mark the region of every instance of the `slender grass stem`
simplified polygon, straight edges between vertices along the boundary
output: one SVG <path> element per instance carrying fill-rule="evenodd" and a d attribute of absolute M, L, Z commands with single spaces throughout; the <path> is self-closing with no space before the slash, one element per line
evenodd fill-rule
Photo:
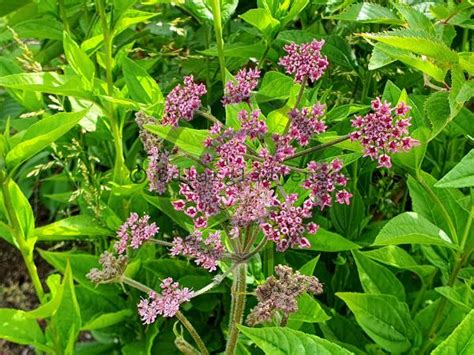
<path fill-rule="evenodd" d="M 221 9 L 220 4 L 220 0 L 212 0 L 211 4 L 213 13 L 215 34 L 216 38 L 216 43 L 217 49 L 220 68 L 222 84 L 225 85 L 226 71 L 224 49 L 224 43 L 223 38 Z"/>

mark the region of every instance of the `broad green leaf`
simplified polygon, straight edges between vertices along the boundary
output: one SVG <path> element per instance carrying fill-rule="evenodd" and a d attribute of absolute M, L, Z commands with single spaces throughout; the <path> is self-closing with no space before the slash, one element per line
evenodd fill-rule
<path fill-rule="evenodd" d="M 67 264 L 62 285 L 62 298 L 57 310 L 51 319 L 49 327 L 53 336 L 56 347 L 61 353 L 68 354 L 73 354 L 75 342 L 80 330 L 81 324 L 80 308 L 76 298 L 70 264 L 68 262 Z"/>
<path fill-rule="evenodd" d="M 385 247 L 375 249 L 363 252 L 363 256 L 364 255 L 372 259 L 393 267 L 401 269 L 409 270 L 417 274 L 424 279 L 433 273 L 437 269 L 431 265 L 419 265 L 413 258 L 410 254 L 403 249 L 394 245 L 390 245 Z"/>
<path fill-rule="evenodd" d="M 62 41 L 63 35 L 63 24 L 59 21 L 53 16 L 43 14 L 43 16 L 34 16 L 37 18 L 30 18 L 15 24 L 13 27 L 16 33 L 22 38 L 49 39 L 53 40 Z"/>
<path fill-rule="evenodd" d="M 415 325 L 411 318 L 407 304 L 399 301 L 394 296 L 388 295 L 374 295 L 358 293 L 340 292 L 335 295 L 342 299 L 353 313 L 357 321 L 364 331 L 380 346 L 387 351 L 394 353 L 402 353 L 406 352 L 415 344 L 414 341 L 417 336 L 417 330 Z"/>
<path fill-rule="evenodd" d="M 18 245 L 16 245 L 16 242 L 12 233 L 12 229 L 8 225 L 3 222 L 0 221 L 0 237 L 12 245 L 18 247 Z"/>
<path fill-rule="evenodd" d="M 365 292 L 371 294 L 386 294 L 395 296 L 400 301 L 405 301 L 406 297 L 403 285 L 398 279 L 390 270 L 375 262 L 363 254 L 357 251 L 352 251 L 356 263 L 360 281 Z"/>
<path fill-rule="evenodd" d="M 79 215 L 66 218 L 38 228 L 34 232 L 34 236 L 38 238 L 39 241 L 49 241 L 70 240 L 83 239 L 79 237 L 93 237 L 108 236 L 113 233 L 109 230 L 104 228 L 92 217 L 84 215 Z"/>
<path fill-rule="evenodd" d="M 326 321 L 330 319 L 331 317 L 327 315 L 318 302 L 312 296 L 307 293 L 305 293 L 298 298 L 298 311 L 290 314 L 288 326 L 292 326 L 292 323 L 297 323 L 301 322 L 308 323 L 321 323 Z"/>
<path fill-rule="evenodd" d="M 452 169 L 443 177 L 435 184 L 435 187 L 442 188 L 453 188 L 474 187 L 474 149 L 470 149 L 472 150 Z"/>
<path fill-rule="evenodd" d="M 338 234 L 324 229 L 320 227 L 318 231 L 315 235 L 307 235 L 306 237 L 309 241 L 311 245 L 309 249 L 312 250 L 330 252 L 334 252 L 352 250 L 361 248 L 358 244 L 354 243 Z"/>
<path fill-rule="evenodd" d="M 2 194 L 4 204 L 3 209 L 10 209 L 10 213 L 14 214 L 19 224 L 21 236 L 25 239 L 31 238 L 33 233 L 35 224 L 35 220 L 32 208 L 28 200 L 20 188 L 13 179 L 9 179 L 3 184 L 6 184 L 5 188 L 8 192 L 10 198 L 11 206 L 5 205 L 5 199 Z M 4 215 L 6 215 L 8 211 L 4 210 Z M 14 241 L 15 245 L 17 243 Z M 14 232 L 12 229 L 12 233 Z"/>
<path fill-rule="evenodd" d="M 152 196 L 145 194 L 143 194 L 144 199 L 151 204 L 157 208 L 166 215 L 174 222 L 182 228 L 190 232 L 194 229 L 194 225 L 192 219 L 186 215 L 182 212 L 176 211 L 171 203 L 170 198 L 163 197 L 157 196 Z"/>
<path fill-rule="evenodd" d="M 410 29 L 415 30 L 426 31 L 427 33 L 434 34 L 434 28 L 432 23 L 424 13 L 413 7 L 402 3 L 397 3 L 399 4 L 394 4 L 396 8 L 406 21 Z"/>
<path fill-rule="evenodd" d="M 402 24 L 402 21 L 389 9 L 379 5 L 371 3 L 364 2 L 351 5 L 346 11 L 340 14 L 328 17 L 328 19 L 338 20 L 345 21 L 351 21 L 365 23 L 374 23 L 397 24 Z"/>
<path fill-rule="evenodd" d="M 319 260 L 320 256 L 320 253 L 319 255 L 309 261 L 302 266 L 298 271 L 304 275 L 308 275 L 309 276 L 313 275 L 314 271 L 315 268 Z"/>
<path fill-rule="evenodd" d="M 431 134 L 430 130 L 426 127 L 421 127 L 416 129 L 411 133 L 411 137 L 415 139 L 419 142 L 419 145 L 414 147 L 409 151 L 395 154 L 392 156 L 394 163 L 403 165 L 416 171 L 420 169 L 422 163 L 425 156 L 428 143 Z"/>
<path fill-rule="evenodd" d="M 161 138 L 175 144 L 179 148 L 185 152 L 195 155 L 199 156 L 203 153 L 205 149 L 204 144 L 205 139 L 209 134 L 207 130 L 199 130 L 190 128 L 182 127 L 173 128 L 173 127 L 158 125 L 145 125 L 145 128 L 152 133 L 157 135 Z"/>
<path fill-rule="evenodd" d="M 446 126 L 452 119 L 450 112 L 448 97 L 448 93 L 444 92 L 437 92 L 430 95 L 425 102 L 424 110 L 426 115 L 430 121 L 432 129 L 432 132 L 430 140 L 436 137 L 440 133 L 441 133 Z"/>
<path fill-rule="evenodd" d="M 146 70 L 129 58 L 123 58 L 122 64 L 123 68 L 124 76 L 126 82 L 130 97 L 135 100 L 144 103 L 151 105 L 162 104 L 163 102 L 163 96 L 159 87 L 155 80 L 148 74 Z"/>
<path fill-rule="evenodd" d="M 265 102 L 274 100 L 287 99 L 290 95 L 290 91 L 294 84 L 294 80 L 290 77 L 279 72 L 271 71 L 267 72 L 263 78 L 260 88 L 257 94 L 257 102 Z"/>
<path fill-rule="evenodd" d="M 72 96 L 84 98 L 90 98 L 90 93 L 86 90 L 80 77 L 76 75 L 61 75 L 54 72 L 41 72 L 39 73 L 21 73 L 0 77 L 0 86 L 13 89 L 18 89 L 53 94 L 68 96 Z"/>
<path fill-rule="evenodd" d="M 207 22 L 212 25 L 213 19 L 212 4 L 210 0 L 190 0 L 180 3 L 176 3 L 176 5 L 181 7 L 193 15 L 199 22 L 203 23 Z M 231 15 L 235 12 L 238 4 L 238 0 L 221 0 L 221 11 L 222 23 L 226 23 L 230 19 Z"/>
<path fill-rule="evenodd" d="M 474 310 L 472 310 L 466 316 L 459 326 L 453 331 L 451 335 L 440 344 L 437 348 L 433 350 L 432 355 L 450 355 L 454 354 L 459 355 L 468 355 L 474 353 L 474 336 L 473 332 L 474 326 Z"/>
<path fill-rule="evenodd" d="M 2 309 L 0 311 L 0 338 L 18 344 L 31 345 L 39 350 L 47 352 L 53 350 L 46 346 L 46 341 L 42 330 L 36 320 L 28 318 L 28 317 L 24 311 L 13 309 Z"/>
<path fill-rule="evenodd" d="M 319 337 L 287 328 L 274 327 L 254 328 L 239 326 L 240 331 L 252 340 L 265 354 L 278 355 L 308 354 L 329 355 L 334 355 L 351 354 L 351 352 L 337 345 Z"/>
<path fill-rule="evenodd" d="M 238 43 L 226 44 L 224 47 L 224 56 L 228 57 L 249 58 L 247 57 L 261 58 L 266 48 L 265 43 L 262 42 L 260 43 L 249 44 L 245 43 Z M 212 47 L 210 48 L 199 52 L 205 55 L 212 56 L 218 56 L 218 52 L 216 47 Z"/>
<path fill-rule="evenodd" d="M 444 286 L 435 288 L 436 293 L 437 292 L 446 298 L 455 306 L 459 307 L 462 311 L 468 312 L 472 309 L 473 299 L 473 292 L 470 287 L 466 286 L 467 285 L 463 285 L 455 288 L 450 286 Z"/>
<path fill-rule="evenodd" d="M 256 9 L 251 9 L 239 16 L 241 18 L 248 23 L 259 30 L 264 35 L 269 38 L 272 32 L 280 23 L 277 19 L 273 18 L 270 12 L 265 9 L 260 8 Z"/>
<path fill-rule="evenodd" d="M 302 12 L 309 2 L 309 0 L 293 0 L 289 11 L 281 21 L 282 22 L 282 26 L 284 26 L 291 21 Z"/>
<path fill-rule="evenodd" d="M 132 310 L 128 309 L 123 310 L 112 313 L 104 313 L 93 319 L 89 321 L 81 327 L 81 331 L 89 330 L 93 330 L 105 328 L 122 322 L 126 320 L 132 318 L 133 314 Z"/>
<path fill-rule="evenodd" d="M 9 151 L 6 157 L 7 166 L 11 169 L 19 165 L 19 164 L 35 155 L 68 132 L 70 130 L 84 117 L 88 110 L 84 110 L 79 112 L 65 113 L 59 113 L 42 119 L 29 127 L 23 135 L 21 141 Z"/>
<path fill-rule="evenodd" d="M 87 55 L 70 36 L 67 32 L 64 32 L 63 44 L 64 48 L 65 55 L 68 62 L 76 73 L 84 78 L 91 84 L 95 75 L 95 67 L 93 62 Z"/>
<path fill-rule="evenodd" d="M 0 8 L 0 17 L 2 17 L 12 12 L 16 11 L 22 7 L 32 2 L 32 0 L 18 0 L 11 2 L 13 1 L 5 0 L 1 0 L 0 3 L 1 7 Z"/>
<path fill-rule="evenodd" d="M 456 248 L 447 234 L 442 230 L 417 213 L 413 212 L 405 212 L 391 219 L 382 229 L 377 236 L 374 242 L 374 245 L 388 245 L 411 244 L 419 244 L 438 245 L 452 248 Z"/>
<path fill-rule="evenodd" d="M 459 59 L 457 53 L 452 50 L 440 40 L 433 36 L 425 32 L 406 29 L 397 29 L 391 31 L 376 33 L 365 33 L 361 35 L 368 39 L 381 42 L 397 48 L 409 50 L 417 54 L 426 56 L 445 63 L 457 63 Z"/>

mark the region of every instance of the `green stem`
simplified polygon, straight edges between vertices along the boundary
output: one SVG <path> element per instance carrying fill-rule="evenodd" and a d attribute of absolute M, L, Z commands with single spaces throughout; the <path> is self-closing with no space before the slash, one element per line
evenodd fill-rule
<path fill-rule="evenodd" d="M 64 0 L 60 0 L 58 1 L 60 16 L 64 26 L 65 31 L 69 34 L 71 34 L 69 23 L 67 17 L 67 15 Z"/>
<path fill-rule="evenodd" d="M 245 311 L 246 291 L 246 263 L 241 263 L 238 267 L 234 276 L 232 288 L 232 304 L 231 309 L 232 309 L 229 326 L 229 335 L 226 347 L 225 354 L 228 355 L 234 355 L 236 348 L 238 339 L 239 331 L 238 325 L 242 324 L 244 309 Z"/>
<path fill-rule="evenodd" d="M 301 81 L 301 86 L 295 103 L 294 108 L 295 109 L 297 109 L 299 106 L 301 102 L 305 89 L 307 82 L 307 76 L 304 76 L 302 82 Z M 291 122 L 290 118 L 288 116 L 288 120 L 285 127 L 284 134 L 286 134 L 290 128 Z"/>
<path fill-rule="evenodd" d="M 35 291 L 40 302 L 43 303 L 45 298 L 45 293 L 34 262 L 33 255 L 33 249 L 27 244 L 26 237 L 23 232 L 14 208 L 8 185 L 11 178 L 6 178 L 2 183 L 2 192 L 4 204 L 8 219 L 12 227 L 14 237 L 24 261 L 28 272 L 33 284 Z"/>
<path fill-rule="evenodd" d="M 221 74 L 222 85 L 225 85 L 226 79 L 226 71 L 224 51 L 224 44 L 222 32 L 222 20 L 221 15 L 220 0 L 212 0 L 211 4 L 213 13 L 215 34 L 216 38 L 216 43 Z"/>
<path fill-rule="evenodd" d="M 113 38 L 107 19 L 107 15 L 105 9 L 105 4 L 104 0 L 96 0 L 96 7 L 99 14 L 104 40 L 104 60 L 106 75 L 107 89 L 107 93 L 109 96 L 113 96 L 113 59 L 112 55 L 113 47 Z M 122 172 L 124 171 L 125 163 L 123 153 L 122 128 L 112 103 L 107 103 L 110 122 L 112 135 L 114 139 L 115 156 L 115 160 L 112 179 L 115 182 L 122 182 Z"/>
<path fill-rule="evenodd" d="M 306 149 L 284 159 L 286 160 L 290 160 L 309 154 L 313 152 L 319 151 L 337 144 L 341 143 L 350 138 L 349 134 L 344 136 L 340 137 L 332 141 L 325 143 Z"/>

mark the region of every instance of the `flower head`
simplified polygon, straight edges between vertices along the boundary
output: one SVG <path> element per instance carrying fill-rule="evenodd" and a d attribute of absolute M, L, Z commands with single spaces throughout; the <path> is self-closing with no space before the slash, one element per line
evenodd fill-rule
<path fill-rule="evenodd" d="M 268 130 L 267 126 L 265 121 L 259 119 L 261 114 L 260 110 L 254 110 L 249 114 L 247 110 L 242 110 L 238 113 L 238 117 L 241 123 L 241 128 L 244 133 L 251 139 L 262 138 Z"/>
<path fill-rule="evenodd" d="M 257 287 L 256 292 L 258 303 L 251 311 L 247 319 L 248 325 L 254 325 L 270 321 L 276 313 L 281 312 L 285 318 L 291 313 L 298 311 L 298 307 L 297 298 L 304 293 L 307 292 L 317 295 L 323 293 L 323 286 L 316 277 L 304 275 L 288 266 L 282 265 L 276 265 L 275 270 L 276 277 L 271 275 L 262 285 Z"/>
<path fill-rule="evenodd" d="M 149 224 L 150 216 L 146 215 L 139 217 L 138 213 L 132 212 L 126 222 L 121 226 L 117 232 L 119 239 L 115 246 L 116 249 L 119 254 L 123 254 L 129 246 L 135 249 L 139 248 L 145 241 L 149 240 L 157 234 L 160 228 L 154 223 Z"/>
<path fill-rule="evenodd" d="M 150 161 L 146 172 L 149 183 L 149 191 L 154 191 L 160 194 L 164 193 L 166 191 L 166 187 L 169 182 L 178 177 L 178 168 L 174 165 L 169 163 L 169 152 L 161 150 L 157 147 L 152 147 L 149 151 L 149 157 Z"/>
<path fill-rule="evenodd" d="M 300 110 L 296 108 L 289 112 L 289 116 L 291 123 L 290 128 L 288 133 L 292 139 L 296 139 L 300 145 L 304 146 L 307 145 L 311 137 L 315 134 L 321 133 L 325 131 L 327 127 L 323 120 L 321 120 L 321 116 L 324 114 L 325 106 L 319 103 L 318 103 L 310 107 L 306 107 Z"/>
<path fill-rule="evenodd" d="M 141 300 L 138 305 L 138 312 L 144 324 L 153 324 L 158 316 L 169 317 L 173 317 L 179 310 L 181 304 L 189 301 L 193 296 L 193 292 L 187 288 L 180 288 L 179 283 L 174 282 L 172 278 L 165 278 L 161 284 L 161 295 L 153 291 L 149 293 L 149 298 Z"/>
<path fill-rule="evenodd" d="M 156 147 L 160 147 L 162 142 L 160 138 L 147 131 L 144 127 L 144 125 L 151 124 L 156 124 L 157 120 L 154 117 L 146 115 L 144 112 L 140 111 L 135 114 L 135 120 L 139 128 L 139 137 L 143 145 L 146 152 L 149 153 L 152 148 Z"/>
<path fill-rule="evenodd" d="M 308 199 L 304 202 L 302 207 L 298 207 L 294 206 L 298 196 L 297 194 L 292 194 L 287 196 L 283 202 L 278 201 L 276 208 L 270 213 L 269 222 L 259 224 L 266 238 L 274 242 L 278 251 L 284 251 L 291 247 L 295 247 L 306 248 L 310 247 L 310 243 L 304 236 L 305 233 L 314 234 L 318 231 L 318 225 L 312 222 L 306 224 L 303 220 L 312 217 L 313 202 Z"/>
<path fill-rule="evenodd" d="M 315 206 L 319 206 L 322 210 L 327 206 L 331 206 L 334 193 L 336 196 L 336 201 L 340 204 L 349 204 L 352 195 L 344 189 L 341 189 L 347 185 L 347 179 L 340 171 L 342 168 L 342 162 L 337 159 L 329 163 L 319 163 L 312 161 L 308 164 L 309 177 L 304 181 L 303 186 L 306 189 L 310 190 L 310 196 Z"/>
<path fill-rule="evenodd" d="M 295 75 L 295 81 L 301 83 L 306 77 L 308 81 L 313 82 L 319 79 L 323 74 L 329 63 L 328 62 L 327 57 L 321 55 L 321 50 L 324 44 L 324 40 L 319 41 L 315 40 L 311 42 L 299 45 L 292 43 L 284 46 L 284 49 L 288 54 L 280 59 L 279 64 L 285 68 L 287 73 Z"/>
<path fill-rule="evenodd" d="M 409 136 L 408 128 L 410 124 L 411 117 L 406 117 L 410 109 L 405 103 L 401 103 L 392 109 L 390 103 L 383 102 L 377 97 L 372 103 L 372 112 L 364 116 L 356 116 L 352 121 L 352 126 L 357 129 L 351 135 L 351 139 L 359 141 L 364 148 L 364 156 L 368 156 L 373 160 L 378 160 L 378 167 L 391 168 L 391 159 L 389 154 L 408 150 L 420 143 Z"/>
<path fill-rule="evenodd" d="M 119 278 L 125 271 L 127 264 L 128 260 L 127 256 L 123 255 L 116 257 L 111 253 L 106 251 L 100 255 L 99 262 L 102 266 L 102 270 L 95 268 L 91 269 L 89 273 L 85 276 L 90 280 L 95 283 L 104 283 L 113 281 Z"/>
<path fill-rule="evenodd" d="M 170 92 L 166 98 L 164 114 L 161 123 L 164 125 L 169 125 L 177 128 L 180 118 L 188 121 L 192 120 L 195 111 L 198 110 L 201 105 L 201 101 L 200 97 L 207 93 L 205 85 L 195 83 L 192 75 L 184 77 L 184 86 L 178 85 Z"/>
<path fill-rule="evenodd" d="M 175 237 L 173 241 L 173 246 L 170 251 L 171 255 L 176 256 L 180 255 L 194 259 L 195 263 L 200 266 L 209 271 L 215 271 L 217 266 L 217 262 L 222 259 L 225 252 L 225 249 L 221 242 L 220 235 L 220 230 L 209 234 L 207 238 L 203 240 L 201 231 L 193 231 L 195 232 L 184 239 L 180 237 Z"/>
<path fill-rule="evenodd" d="M 221 102 L 225 105 L 234 104 L 242 102 L 249 102 L 251 93 L 257 85 L 260 78 L 260 71 L 256 68 L 254 69 L 241 69 L 235 77 L 235 81 L 229 80 L 225 85 L 224 92 L 224 96 Z"/>

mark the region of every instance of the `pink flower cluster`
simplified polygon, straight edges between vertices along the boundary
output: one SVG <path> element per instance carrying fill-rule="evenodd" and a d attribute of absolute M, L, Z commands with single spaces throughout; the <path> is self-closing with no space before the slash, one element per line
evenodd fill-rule
<path fill-rule="evenodd" d="M 242 176 L 243 173 L 246 167 L 246 162 L 244 156 L 247 152 L 247 148 L 245 144 L 245 136 L 241 134 L 236 134 L 226 142 L 223 142 L 215 148 L 218 156 L 218 159 L 215 166 L 219 178 L 229 178 Z"/>
<path fill-rule="evenodd" d="M 166 98 L 164 114 L 161 121 L 162 125 L 169 125 L 174 127 L 178 127 L 179 121 L 180 119 L 184 119 L 188 121 L 192 120 L 194 113 L 201 105 L 201 101 L 200 97 L 207 93 L 207 90 L 204 84 L 196 84 L 192 75 L 184 77 L 184 86 L 178 85 L 170 92 Z"/>
<path fill-rule="evenodd" d="M 298 194 L 291 194 L 282 202 L 279 201 L 276 209 L 270 213 L 270 223 L 264 223 L 260 224 L 264 234 L 269 239 L 276 243 L 276 247 L 278 251 L 284 251 L 291 247 L 297 246 L 301 248 L 306 248 L 310 247 L 310 242 L 304 237 L 304 233 L 315 234 L 320 226 L 312 222 L 306 224 L 303 220 L 312 217 L 313 202 L 309 199 L 305 200 L 302 207 L 293 206 L 298 198 Z"/>
<path fill-rule="evenodd" d="M 296 82 L 302 83 L 305 77 L 309 82 L 314 82 L 321 77 L 328 66 L 328 62 L 327 57 L 321 55 L 321 50 L 324 44 L 324 40 L 319 41 L 313 40 L 312 42 L 299 45 L 292 43 L 284 46 L 284 49 L 288 54 L 280 59 L 279 64 L 285 68 L 288 74 L 294 74 Z"/>
<path fill-rule="evenodd" d="M 262 138 L 268 130 L 267 126 L 265 121 L 259 119 L 261 114 L 260 110 L 254 110 L 249 114 L 247 110 L 242 110 L 238 113 L 238 117 L 241 123 L 241 128 L 244 133 L 251 139 Z"/>
<path fill-rule="evenodd" d="M 139 217 L 138 213 L 132 212 L 126 222 L 121 226 L 117 232 L 117 236 L 120 238 L 114 246 L 119 254 L 123 254 L 129 246 L 135 249 L 139 248 L 142 244 L 155 236 L 159 232 L 159 227 L 154 223 L 149 224 L 150 216 L 145 214 L 143 217 Z"/>
<path fill-rule="evenodd" d="M 260 78 L 260 71 L 256 68 L 254 69 L 241 69 L 235 77 L 235 81 L 231 80 L 226 83 L 224 90 L 224 96 L 222 102 L 224 105 L 235 104 L 242 102 L 249 102 L 251 93 L 257 85 Z"/>
<path fill-rule="evenodd" d="M 301 146 L 306 146 L 313 135 L 324 132 L 327 128 L 326 124 L 321 119 L 325 110 L 325 106 L 319 103 L 318 103 L 310 107 L 305 107 L 300 110 L 296 108 L 289 112 L 289 116 L 291 123 L 288 134 L 292 139 L 296 139 Z"/>
<path fill-rule="evenodd" d="M 194 259 L 195 263 L 200 266 L 209 271 L 215 271 L 217 266 L 217 262 L 222 259 L 225 252 L 225 249 L 221 242 L 220 235 L 220 230 L 209 234 L 207 238 L 203 240 L 201 231 L 193 231 L 195 232 L 184 239 L 180 237 L 175 237 L 173 241 L 173 246 L 170 251 L 171 255 L 176 256 L 180 255 Z"/>
<path fill-rule="evenodd" d="M 232 186 L 234 189 L 232 194 L 233 198 L 232 204 L 235 208 L 231 215 L 232 215 L 231 222 L 232 228 L 230 233 L 233 238 L 237 238 L 240 234 L 240 229 L 244 228 L 252 224 L 258 224 L 263 223 L 270 213 L 271 208 L 278 205 L 278 201 L 272 189 L 268 186 L 259 182 L 255 183 L 250 183 L 246 182 L 238 187 Z"/>
<path fill-rule="evenodd" d="M 185 200 L 178 200 L 173 202 L 174 208 L 179 211 L 183 211 L 194 220 L 195 227 L 199 229 L 205 228 L 209 217 L 218 213 L 221 209 L 220 203 L 221 201 L 220 194 L 224 187 L 222 180 L 217 177 L 213 171 L 207 168 L 202 173 L 198 173 L 195 166 L 185 170 L 183 176 L 184 182 L 180 184 L 180 194 L 184 196 Z"/>
<path fill-rule="evenodd" d="M 351 140 L 360 142 L 364 148 L 364 156 L 368 156 L 373 160 L 378 160 L 378 167 L 384 167 L 389 168 L 392 166 L 389 154 L 409 150 L 419 142 L 409 136 L 408 128 L 410 124 L 411 117 L 406 117 L 411 108 L 404 103 L 402 103 L 392 109 L 390 103 L 385 102 L 381 102 L 380 98 L 376 98 L 372 102 L 371 106 L 373 111 L 364 116 L 356 116 L 352 121 L 352 126 L 357 129 L 351 135 Z"/>
<path fill-rule="evenodd" d="M 154 191 L 160 194 L 162 194 L 166 191 L 166 187 L 169 182 L 174 179 L 178 177 L 179 172 L 177 167 L 169 162 L 169 152 L 165 151 L 161 151 L 157 146 L 150 148 L 149 157 L 150 161 L 146 172 L 149 183 L 149 191 Z"/>
<path fill-rule="evenodd" d="M 165 278 L 161 284 L 161 294 L 151 291 L 148 299 L 142 299 L 138 305 L 138 312 L 144 324 L 151 324 L 155 322 L 157 316 L 172 317 L 179 311 L 179 308 L 182 303 L 190 301 L 193 296 L 193 292 L 187 288 L 180 288 L 180 285 L 171 278 Z"/>
<path fill-rule="evenodd" d="M 330 164 L 326 163 L 319 163 L 312 161 L 308 164 L 309 177 L 304 181 L 303 186 L 306 189 L 310 190 L 310 195 L 315 206 L 319 206 L 322 210 L 326 207 L 332 205 L 332 195 L 335 191 L 336 201 L 340 204 L 350 204 L 350 199 L 352 195 L 346 190 L 341 188 L 346 186 L 347 182 L 347 178 L 340 172 L 342 168 L 342 161 L 335 159 Z"/>

